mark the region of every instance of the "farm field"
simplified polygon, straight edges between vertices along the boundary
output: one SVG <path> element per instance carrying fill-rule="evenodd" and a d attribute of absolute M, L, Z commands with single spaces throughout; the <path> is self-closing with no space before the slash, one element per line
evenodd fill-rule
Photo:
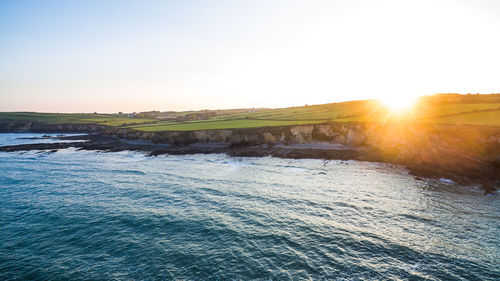
<path fill-rule="evenodd" d="M 50 124 L 78 123 L 81 124 L 85 123 L 92 124 L 98 124 L 110 126 L 124 126 L 134 124 L 139 124 L 157 122 L 155 119 L 141 118 L 129 118 L 129 117 L 117 114 L 97 114 L 75 113 L 70 114 L 64 113 L 45 113 L 23 112 L 0 112 L 0 122 L 21 121 L 35 121 Z"/>
<path fill-rule="evenodd" d="M 388 122 L 392 120 L 406 120 L 439 124 L 449 124 L 483 126 L 500 126 L 500 95 L 464 95 L 448 94 L 423 97 L 411 110 L 392 112 L 380 103 L 374 100 L 355 101 L 285 108 L 253 110 L 240 110 L 226 111 L 235 113 L 226 113 L 222 110 L 202 120 L 183 118 L 175 120 L 160 120 L 155 118 L 131 117 L 121 114 L 69 114 L 20 112 L 0 113 L 0 122 L 25 121 L 36 121 L 50 124 L 79 123 L 97 124 L 143 131 L 183 131 L 217 129 L 245 128 L 275 126 L 298 125 L 332 122 Z M 176 112 L 175 115 L 180 117 L 209 112 L 205 111 Z"/>
<path fill-rule="evenodd" d="M 500 110 L 496 109 L 498 110 L 486 112 L 477 112 L 465 114 L 451 116 L 445 117 L 439 119 L 439 123 L 446 124 L 469 125 L 474 125 L 479 126 L 487 124 L 489 126 L 500 126 Z"/>
<path fill-rule="evenodd" d="M 160 122 L 153 124 L 149 124 L 142 126 L 128 126 L 131 128 L 143 131 L 180 131 L 203 130 L 215 129 L 250 128 L 261 127 L 276 126 L 299 125 L 321 123 L 325 121 L 310 121 L 292 120 L 288 121 L 284 120 L 267 120 L 245 119 L 230 119 L 226 120 L 203 121 L 195 122 L 186 122 L 182 123 L 178 122 L 174 122 L 166 123 Z"/>

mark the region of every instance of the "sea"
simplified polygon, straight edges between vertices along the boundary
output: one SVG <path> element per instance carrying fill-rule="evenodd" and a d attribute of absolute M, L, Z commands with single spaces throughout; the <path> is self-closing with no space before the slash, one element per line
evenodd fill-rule
<path fill-rule="evenodd" d="M 476 186 L 461 186 L 449 180 L 417 180 L 402 167 L 388 164 L 352 161 L 296 160 L 267 157 L 259 158 L 230 157 L 223 154 L 169 155 L 149 157 L 137 152 L 112 152 L 86 151 L 70 148 L 55 152 L 41 151 L 0 152 L 0 280 L 500 280 L 500 204 L 498 193 L 487 195 Z M 20 144 L 54 140 L 37 138 L 43 134 L 0 134 L 0 145 Z"/>

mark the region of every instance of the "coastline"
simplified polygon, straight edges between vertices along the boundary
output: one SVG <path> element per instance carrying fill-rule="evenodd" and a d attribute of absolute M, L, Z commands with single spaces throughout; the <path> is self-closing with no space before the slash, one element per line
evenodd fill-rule
<path fill-rule="evenodd" d="M 141 152 L 148 156 L 153 156 L 169 154 L 174 155 L 201 154 L 224 154 L 234 157 L 264 157 L 268 156 L 280 158 L 297 159 L 351 160 L 386 163 L 402 165 L 418 180 L 425 178 L 439 179 L 443 178 L 452 180 L 458 184 L 467 185 L 479 185 L 487 195 L 496 191 L 500 185 L 500 174 L 498 169 L 491 169 L 489 163 L 484 163 L 486 167 L 478 167 L 478 169 L 459 169 L 455 167 L 445 170 L 436 165 L 402 160 L 396 157 L 390 157 L 383 151 L 367 146 L 353 146 L 341 144 L 322 142 L 316 142 L 297 144 L 263 144 L 208 142 L 204 143 L 175 144 L 155 143 L 150 141 L 125 139 L 118 136 L 95 133 L 86 135 L 64 136 L 59 136 L 52 139 L 74 141 L 70 142 L 40 143 L 0 146 L 0 152 L 12 152 L 36 150 L 52 152 L 71 147 L 80 150 L 91 150 L 105 152 L 136 151 Z"/>

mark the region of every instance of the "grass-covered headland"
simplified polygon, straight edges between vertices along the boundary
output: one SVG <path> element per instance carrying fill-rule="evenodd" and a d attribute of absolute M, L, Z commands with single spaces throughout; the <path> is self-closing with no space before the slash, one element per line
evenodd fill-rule
<path fill-rule="evenodd" d="M 485 126 L 500 126 L 500 94 L 480 95 L 443 94 L 431 96 L 422 97 L 414 107 L 403 112 L 394 113 L 375 100 L 367 100 L 273 109 L 262 109 L 207 110 L 183 112 L 163 112 L 157 111 L 121 114 L 75 113 L 70 114 L 64 113 L 5 112 L 0 113 L 0 123 L 24 121 L 37 122 L 49 124 L 94 124 L 147 132 L 172 131 L 184 131 L 265 127 L 314 124 L 332 122 L 373 122 L 406 121 L 440 124 L 447 124 Z"/>

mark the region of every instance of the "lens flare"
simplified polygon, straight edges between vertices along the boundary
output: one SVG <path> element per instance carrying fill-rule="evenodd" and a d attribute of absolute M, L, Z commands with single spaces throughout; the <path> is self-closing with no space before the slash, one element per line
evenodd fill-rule
<path fill-rule="evenodd" d="M 409 110 L 413 108 L 417 102 L 418 98 L 417 96 L 413 96 L 401 94 L 402 95 L 394 95 L 379 99 L 379 100 L 385 107 L 391 111 L 404 111 Z"/>

